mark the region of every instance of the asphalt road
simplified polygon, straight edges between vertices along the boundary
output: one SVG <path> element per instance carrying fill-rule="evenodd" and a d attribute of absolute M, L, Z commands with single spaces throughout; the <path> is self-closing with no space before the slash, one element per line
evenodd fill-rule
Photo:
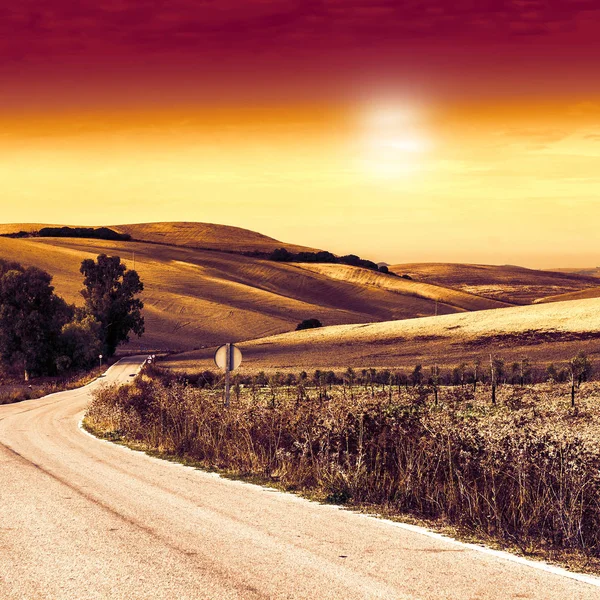
<path fill-rule="evenodd" d="M 0 599 L 206 599 L 305 598 L 316 599 L 463 599 L 600 599 L 600 587 L 399 527 L 389 522 L 314 503 L 257 486 L 222 479 L 217 476 L 153 458 L 94 438 L 77 427 L 95 384 L 86 388 L 0 408 Z M 112 367 L 103 379 L 108 382 L 129 382 L 141 363 L 131 357 Z"/>

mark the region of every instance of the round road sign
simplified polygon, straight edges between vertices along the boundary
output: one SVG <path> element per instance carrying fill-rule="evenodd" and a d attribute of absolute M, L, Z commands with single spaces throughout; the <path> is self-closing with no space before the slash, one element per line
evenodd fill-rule
<path fill-rule="evenodd" d="M 214 361 L 217 367 L 225 371 L 229 370 L 230 371 L 237 369 L 240 365 L 242 361 L 242 354 L 239 348 L 232 344 L 227 344 L 218 348 L 214 356 Z"/>

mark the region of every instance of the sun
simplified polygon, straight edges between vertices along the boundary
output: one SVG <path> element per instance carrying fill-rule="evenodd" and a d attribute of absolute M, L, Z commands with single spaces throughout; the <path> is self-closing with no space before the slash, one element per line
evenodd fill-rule
<path fill-rule="evenodd" d="M 361 147 L 361 161 L 363 169 L 371 176 L 382 177 L 389 179 L 406 176 L 418 172 L 425 161 L 424 156 L 428 153 L 432 146 L 431 138 L 425 131 L 423 119 L 415 109 L 404 107 L 372 108 L 365 113 L 362 120 Z"/>

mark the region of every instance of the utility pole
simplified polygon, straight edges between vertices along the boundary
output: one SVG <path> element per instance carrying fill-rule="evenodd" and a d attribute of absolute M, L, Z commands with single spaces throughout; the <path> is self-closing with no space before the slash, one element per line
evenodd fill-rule
<path fill-rule="evenodd" d="M 225 381 L 225 406 L 229 406 L 230 402 L 230 373 L 232 369 L 233 362 L 232 351 L 233 351 L 232 344 L 228 343 L 226 345 L 226 358 Z"/>
<path fill-rule="evenodd" d="M 490 354 L 490 367 L 491 375 L 492 397 L 492 404 L 495 405 L 496 403 L 496 377 L 494 361 L 492 354 Z"/>

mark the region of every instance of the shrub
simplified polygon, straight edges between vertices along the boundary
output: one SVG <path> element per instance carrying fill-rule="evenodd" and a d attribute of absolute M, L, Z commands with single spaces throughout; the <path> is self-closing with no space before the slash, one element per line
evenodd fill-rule
<path fill-rule="evenodd" d="M 317 319 L 315 318 L 311 318 L 313 319 L 307 319 L 298 324 L 296 328 L 296 331 L 302 330 L 322 327 L 322 323 Z"/>

